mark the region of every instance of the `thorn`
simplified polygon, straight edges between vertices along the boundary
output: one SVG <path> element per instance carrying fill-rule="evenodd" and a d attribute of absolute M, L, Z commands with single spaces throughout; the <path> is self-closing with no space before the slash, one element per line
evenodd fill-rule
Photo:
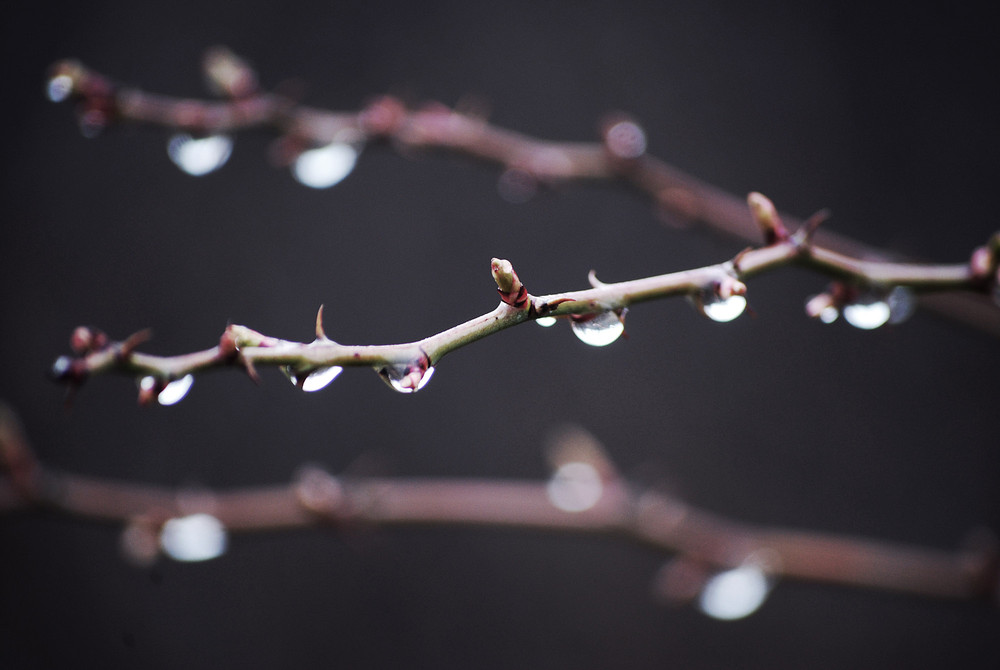
<path fill-rule="evenodd" d="M 241 356 L 241 360 L 249 377 L 256 385 L 260 386 L 262 382 L 260 377 L 252 361 Z"/>
<path fill-rule="evenodd" d="M 328 339 L 325 334 L 323 326 L 323 312 L 324 306 L 321 304 L 318 310 L 316 318 L 315 329 L 316 338 L 320 340 L 324 340 Z"/>
<path fill-rule="evenodd" d="M 588 281 L 593 288 L 600 288 L 608 285 L 607 284 L 597 279 L 596 272 L 595 270 L 591 269 L 588 274 Z"/>
<path fill-rule="evenodd" d="M 832 214 L 830 210 L 824 208 L 810 216 L 803 224 L 796 234 L 797 242 L 800 246 L 808 245 L 811 241 L 812 236 L 820 226 L 831 218 Z"/>
<path fill-rule="evenodd" d="M 127 359 L 139 345 L 150 340 L 152 336 L 152 330 L 148 328 L 132 334 L 125 339 L 120 345 L 118 352 L 118 356 L 122 359 Z"/>

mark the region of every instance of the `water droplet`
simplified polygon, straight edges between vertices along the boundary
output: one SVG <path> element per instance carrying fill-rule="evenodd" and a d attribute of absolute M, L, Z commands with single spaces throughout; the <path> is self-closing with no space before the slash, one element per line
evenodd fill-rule
<path fill-rule="evenodd" d="M 386 366 L 378 371 L 381 378 L 395 390 L 401 393 L 414 393 L 425 387 L 430 380 L 435 370 L 433 366 L 427 367 L 416 364 Z"/>
<path fill-rule="evenodd" d="M 865 330 L 873 330 L 883 325 L 889 321 L 891 314 L 889 305 L 884 298 L 871 295 L 862 295 L 854 302 L 843 307 L 842 312 L 844 319 L 854 327 Z"/>
<path fill-rule="evenodd" d="M 175 404 L 181 400 L 186 396 L 194 382 L 194 376 L 190 373 L 181 378 L 167 383 L 156 397 L 160 405 L 167 406 Z"/>
<path fill-rule="evenodd" d="M 886 299 L 890 312 L 889 323 L 894 325 L 902 323 L 911 317 L 916 308 L 916 298 L 912 290 L 903 286 L 896 286 L 889 293 Z"/>
<path fill-rule="evenodd" d="M 283 366 L 282 371 L 295 386 L 306 392 L 313 392 L 321 390 L 330 384 L 344 369 L 339 366 L 321 367 L 305 372 L 296 371 L 292 366 Z"/>
<path fill-rule="evenodd" d="M 836 321 L 840 314 L 838 309 L 834 306 L 830 305 L 823 308 L 819 313 L 818 317 L 824 324 L 830 324 Z"/>
<path fill-rule="evenodd" d="M 192 176 L 202 176 L 221 168 L 228 160 L 232 152 L 233 142 L 229 136 L 220 134 L 196 138 L 187 133 L 177 133 L 169 139 L 167 149 L 169 157 L 180 168 Z"/>
<path fill-rule="evenodd" d="M 702 591 L 699 600 L 699 607 L 706 614 L 719 620 L 733 620 L 745 617 L 753 613 L 763 604 L 771 589 L 771 583 L 763 568 L 757 564 L 747 563 L 737 568 L 720 573 L 709 579 Z"/>
<path fill-rule="evenodd" d="M 538 325 L 547 328 L 553 326 L 558 320 L 554 317 L 538 317 L 535 321 Z"/>
<path fill-rule="evenodd" d="M 711 320 L 721 323 L 733 321 L 745 312 L 747 305 L 747 299 L 742 295 L 732 295 L 727 298 L 720 297 L 714 289 L 707 289 L 698 294 L 693 300 L 699 311 Z"/>
<path fill-rule="evenodd" d="M 580 315 L 572 317 L 571 326 L 574 333 L 582 342 L 592 346 L 606 346 L 617 340 L 624 332 L 624 324 L 620 316 L 612 310 L 591 315 Z"/>
<path fill-rule="evenodd" d="M 72 94 L 74 86 L 73 78 L 66 74 L 60 74 L 53 77 L 48 81 L 47 88 L 47 95 L 50 100 L 57 103 L 65 100 Z"/>
<path fill-rule="evenodd" d="M 354 169 L 359 153 L 352 144 L 336 141 L 327 145 L 302 152 L 293 163 L 292 170 L 294 178 L 302 184 L 313 188 L 320 189 L 332 187 L 348 176 Z"/>
<path fill-rule="evenodd" d="M 214 516 L 204 513 L 198 513 L 171 519 L 164 524 L 160 534 L 160 544 L 165 553 L 175 560 L 188 562 L 209 560 L 220 556 L 225 552 L 227 544 L 227 532 L 221 522 Z"/>
<path fill-rule="evenodd" d="M 599 500 L 603 492 L 603 484 L 599 473 L 593 465 L 585 462 L 574 461 L 565 463 L 559 466 L 548 483 L 546 489 L 547 494 L 552 504 L 559 509 L 568 512 L 579 512 L 592 508 Z"/>

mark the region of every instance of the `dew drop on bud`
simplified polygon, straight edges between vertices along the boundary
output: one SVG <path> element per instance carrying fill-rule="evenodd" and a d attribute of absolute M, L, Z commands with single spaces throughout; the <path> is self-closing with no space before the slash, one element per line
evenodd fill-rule
<path fill-rule="evenodd" d="M 433 366 L 425 368 L 419 365 L 410 364 L 388 366 L 379 370 L 380 377 L 392 388 L 401 393 L 414 393 L 425 387 L 430 380 L 435 370 Z"/>
<path fill-rule="evenodd" d="M 714 289 L 706 289 L 693 298 L 693 302 L 701 313 L 708 318 L 716 322 L 723 323 L 733 321 L 745 312 L 747 305 L 747 299 L 742 295 L 735 294 L 725 298 L 719 296 Z"/>
<path fill-rule="evenodd" d="M 48 81 L 46 92 L 50 101 L 58 103 L 64 101 L 72 94 L 74 85 L 72 77 L 67 74 L 60 74 L 53 77 Z"/>
<path fill-rule="evenodd" d="M 862 330 L 872 330 L 878 328 L 888 322 L 891 316 L 891 311 L 889 305 L 884 298 L 868 295 L 859 297 L 855 302 L 845 305 L 842 309 L 843 318 L 851 325 Z"/>
<path fill-rule="evenodd" d="M 227 545 L 227 533 L 225 528 L 216 517 L 205 513 L 198 513 L 171 519 L 163 525 L 160 535 L 160 545 L 165 553 L 174 560 L 187 562 L 204 561 L 219 557 L 225 552 Z"/>
<path fill-rule="evenodd" d="M 617 340 L 624 332 L 624 324 L 618 314 L 613 311 L 607 311 L 592 315 L 580 315 L 571 319 L 571 326 L 574 333 L 582 342 L 592 346 L 606 346 Z"/>
<path fill-rule="evenodd" d="M 157 400 L 160 405 L 167 406 L 175 404 L 182 400 L 186 396 L 194 382 L 194 375 L 188 374 L 183 377 L 167 383 L 157 395 Z"/>
<path fill-rule="evenodd" d="M 734 620 L 748 616 L 756 611 L 766 599 L 772 587 L 771 581 L 763 568 L 759 564 L 747 563 L 737 568 L 719 573 L 708 580 L 701 592 L 698 603 L 701 610 L 711 617 L 722 620 Z"/>
<path fill-rule="evenodd" d="M 187 133 L 179 133 L 172 136 L 168 142 L 167 149 L 169 157 L 183 171 L 193 176 L 202 176 L 221 168 L 228 160 L 232 152 L 233 142 L 229 136 L 221 134 L 196 138 Z"/>
<path fill-rule="evenodd" d="M 545 317 L 538 317 L 535 321 L 538 325 L 547 328 L 552 326 L 556 323 L 557 319 L 555 317 L 547 316 Z"/>
<path fill-rule="evenodd" d="M 306 392 L 313 392 L 318 391 L 326 387 L 342 372 L 343 368 L 339 366 L 333 366 L 316 368 L 311 371 L 303 372 L 298 371 L 291 366 L 283 366 L 282 371 L 291 382 L 295 386 Z"/>
<path fill-rule="evenodd" d="M 352 145 L 345 142 L 336 141 L 327 145 L 302 152 L 295 160 L 292 167 L 292 174 L 297 181 L 306 186 L 317 189 L 322 189 L 332 187 L 348 176 L 354 168 L 359 154 L 358 150 Z"/>

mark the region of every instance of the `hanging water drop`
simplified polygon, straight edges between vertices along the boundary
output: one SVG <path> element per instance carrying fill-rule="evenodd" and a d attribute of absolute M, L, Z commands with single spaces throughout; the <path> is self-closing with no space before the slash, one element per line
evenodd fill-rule
<path fill-rule="evenodd" d="M 747 305 L 747 300 L 743 295 L 735 294 L 725 298 L 721 297 L 713 287 L 702 291 L 692 298 L 693 303 L 704 316 L 716 322 L 723 323 L 733 321 L 745 312 Z"/>
<path fill-rule="evenodd" d="M 188 562 L 209 560 L 220 556 L 225 552 L 227 544 L 227 533 L 225 528 L 216 517 L 205 513 L 198 513 L 171 519 L 163 525 L 160 535 L 160 544 L 166 554 L 175 560 Z"/>
<path fill-rule="evenodd" d="M 297 157 L 292 167 L 293 177 L 302 184 L 313 188 L 320 189 L 332 187 L 348 176 L 354 168 L 359 154 L 358 150 L 352 145 L 345 142 L 336 141 L 327 145 L 305 151 Z"/>
<path fill-rule="evenodd" d="M 578 315 L 571 318 L 571 326 L 574 333 L 582 342 L 592 346 L 606 346 L 617 340 L 624 332 L 624 324 L 622 318 L 615 311 L 607 311 L 591 315 Z"/>
<path fill-rule="evenodd" d="M 894 325 L 904 322 L 912 315 L 916 308 L 916 298 L 912 290 L 904 286 L 895 286 L 889 293 L 886 299 L 890 312 L 889 323 Z"/>
<path fill-rule="evenodd" d="M 157 400 L 160 405 L 167 406 L 176 404 L 186 396 L 194 382 L 194 375 L 188 374 L 183 377 L 167 383 L 157 395 Z"/>
<path fill-rule="evenodd" d="M 538 317 L 535 321 L 537 325 L 548 328 L 554 325 L 558 320 L 554 317 L 549 316 L 545 317 Z"/>
<path fill-rule="evenodd" d="M 700 594 L 699 607 L 706 614 L 719 620 L 734 620 L 748 616 L 754 612 L 763 604 L 771 589 L 771 583 L 763 568 L 755 563 L 747 563 L 737 568 L 717 574 L 708 581 Z"/>
<path fill-rule="evenodd" d="M 559 466 L 547 484 L 546 489 L 547 496 L 552 504 L 559 509 L 568 512 L 581 512 L 591 508 L 599 501 L 603 494 L 603 483 L 599 472 L 591 463 L 575 461 L 565 463 Z"/>
<path fill-rule="evenodd" d="M 844 306 L 842 312 L 844 319 L 854 327 L 865 330 L 873 330 L 887 323 L 892 315 L 889 305 L 884 298 L 872 295 L 862 295 L 856 301 Z"/>
<path fill-rule="evenodd" d="M 58 103 L 64 101 L 72 94 L 74 86 L 73 78 L 67 74 L 63 73 L 52 77 L 48 82 L 46 92 L 50 101 Z"/>
<path fill-rule="evenodd" d="M 228 160 L 232 152 L 233 142 L 229 136 L 220 134 L 196 138 L 187 133 L 178 133 L 171 137 L 167 147 L 168 155 L 175 164 L 184 171 L 193 176 L 202 176 L 221 168 Z"/>
<path fill-rule="evenodd" d="M 310 371 L 302 372 L 298 371 L 292 366 L 283 366 L 282 371 L 295 386 L 306 392 L 313 392 L 318 391 L 328 386 L 344 369 L 339 366 L 333 366 L 316 368 Z"/>
<path fill-rule="evenodd" d="M 401 393 L 414 393 L 425 387 L 430 380 L 435 370 L 434 366 L 428 366 L 417 364 L 404 364 L 384 367 L 379 370 L 380 377 L 392 388 Z"/>

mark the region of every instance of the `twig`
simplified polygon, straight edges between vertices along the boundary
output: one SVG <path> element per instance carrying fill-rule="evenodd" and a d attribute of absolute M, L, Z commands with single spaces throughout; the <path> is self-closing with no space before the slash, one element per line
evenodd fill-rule
<path fill-rule="evenodd" d="M 140 387 L 140 403 L 150 403 L 171 383 L 207 369 L 240 365 L 256 380 L 259 365 L 281 366 L 305 390 L 316 390 L 305 381 L 313 374 L 327 375 L 327 383 L 343 366 L 373 366 L 396 390 L 416 391 L 429 379 L 428 373 L 449 352 L 525 321 L 564 317 L 580 323 L 603 314 L 615 314 L 620 321 L 626 308 L 636 303 L 680 295 L 693 297 L 704 308 L 705 301 L 723 301 L 747 293 L 743 280 L 771 269 L 794 263 L 855 282 L 850 286 L 838 284 L 838 289 L 820 300 L 824 308 L 839 310 L 854 301 L 861 287 L 875 287 L 884 292 L 898 285 L 921 291 L 957 289 L 980 290 L 983 281 L 969 264 L 942 265 L 910 264 L 863 261 L 838 254 L 801 237 L 781 233 L 770 246 L 745 250 L 730 262 L 684 271 L 618 283 L 594 282 L 592 289 L 538 296 L 528 293 L 507 260 L 493 259 L 492 270 L 502 301 L 493 311 L 417 341 L 390 345 L 343 345 L 328 338 L 322 327 L 322 311 L 317 315 L 316 339 L 309 343 L 294 342 L 264 335 L 244 326 L 230 325 L 216 348 L 165 358 L 137 352 L 134 347 L 149 335 L 145 332 L 119 344 L 79 327 L 71 340 L 77 357 L 60 356 L 53 368 L 54 379 L 77 386 L 91 375 L 113 371 L 146 377 L 148 382 Z M 751 199 L 764 198 L 758 194 L 751 194 Z"/>
<path fill-rule="evenodd" d="M 997 555 L 992 545 L 955 553 L 833 535 L 745 524 L 723 518 L 661 493 L 639 489 L 619 477 L 609 462 L 577 448 L 581 440 L 594 439 L 576 430 L 564 438 L 570 446 L 555 457 L 556 473 L 550 482 L 474 479 L 338 478 L 316 468 L 306 469 L 290 484 L 218 492 L 205 490 L 195 492 L 54 472 L 39 466 L 31 492 L 25 491 L 12 474 L 0 478 L 0 515 L 42 509 L 76 518 L 126 526 L 125 552 L 157 545 L 156 536 L 170 519 L 208 513 L 230 532 L 276 531 L 307 527 L 469 526 L 564 532 L 619 537 L 672 554 L 684 564 L 700 566 L 706 577 L 717 571 L 737 568 L 755 557 L 767 557 L 761 565 L 768 576 L 894 591 L 913 595 L 962 600 L 996 600 L 998 582 Z M 0 412 L 0 454 L 11 454 L 13 412 Z M 666 598 L 679 598 L 686 591 L 673 580 L 660 578 L 655 585 Z M 591 474 L 564 480 L 561 492 L 559 477 L 583 462 Z M 28 450 L 24 440 L 14 440 L 14 450 Z M 145 543 L 136 541 L 135 533 L 153 535 Z M 144 562 L 150 554 L 129 557 Z"/>
<path fill-rule="evenodd" d="M 436 102 L 411 111 L 395 98 L 382 96 L 358 112 L 335 112 L 303 106 L 285 96 L 258 91 L 256 75 L 244 61 L 221 47 L 206 54 L 205 69 L 215 90 L 230 99 L 220 102 L 172 98 L 117 86 L 108 78 L 74 61 L 62 61 L 51 68 L 50 95 L 54 100 L 75 99 L 85 132 L 93 133 L 115 122 L 144 123 L 202 134 L 233 132 L 256 128 L 269 129 L 280 135 L 276 154 L 281 162 L 291 162 L 301 151 L 337 142 L 360 143 L 385 140 L 402 149 L 432 148 L 455 152 L 503 166 L 505 170 L 533 183 L 556 184 L 571 180 L 617 180 L 631 185 L 673 216 L 702 224 L 758 246 L 762 232 L 741 199 L 705 183 L 647 154 L 644 130 L 633 120 L 622 116 L 605 124 L 601 143 L 570 143 L 545 141 L 489 124 L 486 120 L 460 113 Z M 904 278 L 906 265 L 891 267 L 894 255 L 825 230 L 814 231 L 800 221 L 786 216 L 782 232 L 804 231 L 810 238 L 816 251 L 814 266 L 832 271 L 842 269 L 846 258 L 858 266 L 848 274 L 863 275 L 873 282 Z M 1000 311 L 985 293 L 997 283 L 995 261 L 992 273 L 977 274 L 979 291 L 920 295 L 922 306 L 1000 337 Z M 764 243 L 774 242 L 765 230 Z M 950 269 L 944 273 L 950 282 L 953 276 Z"/>

